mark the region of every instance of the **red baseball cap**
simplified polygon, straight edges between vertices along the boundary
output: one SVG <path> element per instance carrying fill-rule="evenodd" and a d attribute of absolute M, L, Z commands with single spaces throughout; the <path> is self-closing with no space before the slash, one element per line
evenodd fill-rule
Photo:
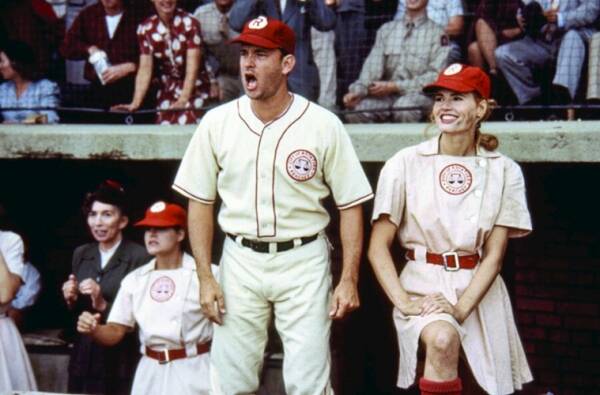
<path fill-rule="evenodd" d="M 158 228 L 177 227 L 186 228 L 186 212 L 180 205 L 169 203 L 162 201 L 158 201 L 146 210 L 145 217 L 134 225 L 137 227 L 154 227 Z"/>
<path fill-rule="evenodd" d="M 253 45 L 264 48 L 273 49 L 282 49 L 289 54 L 295 54 L 295 35 L 293 30 L 287 25 L 279 20 L 264 16 L 260 16 L 251 20 L 245 25 L 241 34 L 237 37 L 231 40 L 230 43 L 240 43 Z"/>
<path fill-rule="evenodd" d="M 490 99 L 491 85 L 490 78 L 483 70 L 478 67 L 471 66 L 458 63 L 454 63 L 442 71 L 438 76 L 437 80 L 431 84 L 427 85 L 423 88 L 423 92 L 428 93 L 432 93 L 439 89 L 447 89 L 461 93 L 478 92 L 484 99 Z"/>

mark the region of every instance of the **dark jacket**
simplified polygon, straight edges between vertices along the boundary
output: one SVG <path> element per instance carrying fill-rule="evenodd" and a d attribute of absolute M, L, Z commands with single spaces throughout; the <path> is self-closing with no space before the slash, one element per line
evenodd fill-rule
<path fill-rule="evenodd" d="M 69 365 L 69 392 L 100 393 L 128 393 L 139 357 L 139 353 L 133 337 L 126 339 L 115 347 L 106 347 L 96 344 L 87 336 L 79 336 L 75 342 Z M 103 270 L 100 266 L 100 253 L 98 243 L 88 243 L 75 249 L 72 262 L 72 272 L 79 282 L 91 277 L 100 285 L 103 297 L 109 305 L 103 315 L 103 322 L 106 319 L 120 286 L 121 281 L 127 273 L 148 262 L 151 258 L 143 247 L 131 241 L 123 240 Z M 84 310 L 91 310 L 89 298 L 80 296 L 73 312 L 76 318 Z"/>

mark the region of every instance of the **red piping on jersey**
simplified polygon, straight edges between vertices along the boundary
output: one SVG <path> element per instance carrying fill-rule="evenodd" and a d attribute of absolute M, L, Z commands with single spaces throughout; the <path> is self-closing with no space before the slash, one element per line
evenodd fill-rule
<path fill-rule="evenodd" d="M 209 203 L 211 204 L 215 202 L 215 199 L 211 200 L 202 198 L 197 196 L 196 195 L 191 193 L 185 189 L 176 184 L 173 184 L 173 188 L 174 188 L 182 192 L 190 197 L 191 197 L 199 201 Z"/>
<path fill-rule="evenodd" d="M 307 101 L 307 105 L 300 115 L 287 126 L 280 136 L 276 145 L 274 154 L 273 158 L 272 177 L 272 198 L 274 221 L 274 228 L 275 232 L 273 236 L 276 236 L 277 218 L 275 208 L 275 165 L 277 154 L 278 148 L 283 137 L 287 132 L 291 126 L 297 122 L 301 118 L 302 118 L 307 111 L 310 105 L 310 101 Z"/>

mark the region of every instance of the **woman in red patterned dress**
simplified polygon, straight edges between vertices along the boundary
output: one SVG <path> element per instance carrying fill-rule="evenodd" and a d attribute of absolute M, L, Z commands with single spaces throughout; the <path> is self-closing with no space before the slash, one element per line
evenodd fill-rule
<path fill-rule="evenodd" d="M 151 0 L 157 13 L 144 21 L 138 27 L 137 35 L 140 48 L 140 56 L 139 67 L 136 78 L 134 97 L 131 103 L 114 106 L 114 110 L 136 111 L 142 104 L 151 82 L 155 61 L 160 74 L 158 78 L 157 106 L 159 110 L 179 109 L 183 111 L 158 111 L 156 124 L 197 124 L 205 100 L 209 98 L 210 82 L 201 58 L 201 31 L 199 22 L 188 13 L 177 8 L 177 0 Z"/>

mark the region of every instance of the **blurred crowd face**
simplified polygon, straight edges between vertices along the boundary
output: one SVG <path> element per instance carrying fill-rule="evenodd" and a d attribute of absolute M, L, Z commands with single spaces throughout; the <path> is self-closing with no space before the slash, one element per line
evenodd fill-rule
<path fill-rule="evenodd" d="M 122 236 L 122 231 L 126 226 L 128 222 L 127 217 L 122 214 L 119 208 L 113 205 L 104 203 L 98 201 L 94 201 L 88 214 L 87 221 L 90 231 L 96 241 L 109 247 L 111 246 L 120 240 Z"/>
<path fill-rule="evenodd" d="M 159 15 L 171 15 L 175 12 L 177 5 L 177 1 L 175 0 L 151 0 L 156 10 Z"/>
<path fill-rule="evenodd" d="M 148 228 L 145 232 L 144 237 L 145 245 L 148 253 L 154 256 L 171 254 L 180 249 L 180 243 L 182 242 L 185 235 L 184 231 L 180 229 L 170 228 Z"/>
<path fill-rule="evenodd" d="M 233 5 L 234 1 L 235 0 L 215 0 L 215 3 L 219 8 L 224 9 L 228 9 Z"/>
<path fill-rule="evenodd" d="M 406 8 L 407 11 L 416 12 L 418 12 L 425 9 L 427 5 L 428 0 L 405 0 L 405 4 Z"/>
<path fill-rule="evenodd" d="M 0 52 L 0 73 L 3 79 L 7 80 L 11 80 L 15 78 L 17 76 L 17 72 L 12 68 L 11 62 L 7 55 L 3 52 Z"/>
<path fill-rule="evenodd" d="M 454 134 L 461 133 L 474 133 L 477 124 L 485 113 L 485 101 L 477 99 L 473 93 L 459 93 L 445 89 L 441 89 L 435 93 L 434 97 L 433 116 L 435 122 L 441 132 Z"/>
<path fill-rule="evenodd" d="M 109 15 L 115 13 L 120 13 L 123 8 L 122 0 L 101 0 L 101 2 L 105 10 Z"/>

